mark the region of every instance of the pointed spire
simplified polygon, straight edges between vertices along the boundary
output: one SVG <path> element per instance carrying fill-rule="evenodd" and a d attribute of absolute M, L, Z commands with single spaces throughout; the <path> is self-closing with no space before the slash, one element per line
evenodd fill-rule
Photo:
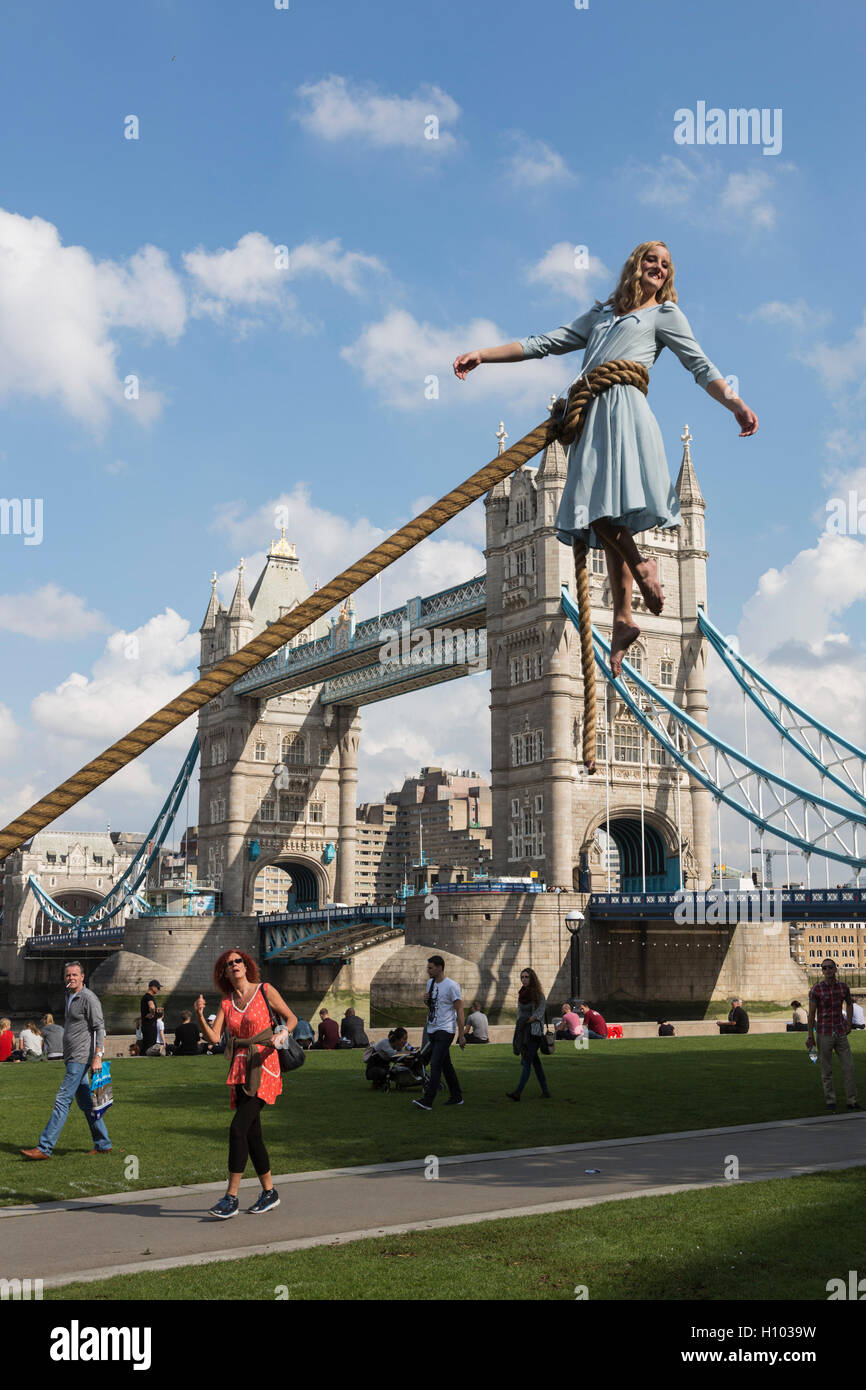
<path fill-rule="evenodd" d="M 691 458 L 690 445 L 693 438 L 686 423 L 684 432 L 680 437 L 683 444 L 683 455 L 676 486 L 677 495 L 681 504 L 705 506 L 705 499 L 703 498 Z"/>
<path fill-rule="evenodd" d="M 211 630 L 215 628 L 216 618 L 220 608 L 216 593 L 217 583 L 217 575 L 215 570 L 211 579 L 212 590 L 206 613 L 199 632 Z"/>
<path fill-rule="evenodd" d="M 500 503 L 507 502 L 510 489 L 510 478 L 506 476 L 498 481 L 486 496 L 485 500 L 487 504 L 494 502 Z M 494 434 L 499 442 L 498 455 L 501 456 L 505 451 L 505 441 L 508 437 L 504 427 L 504 422 L 500 421 L 498 431 Z"/>
<path fill-rule="evenodd" d="M 245 562 L 242 557 L 239 563 L 237 584 L 228 615 L 230 621 L 253 622 L 253 614 L 246 594 L 243 576 L 244 572 Z"/>
<path fill-rule="evenodd" d="M 558 441 L 554 440 L 545 447 L 537 473 L 537 479 L 539 483 L 543 480 L 564 481 L 567 474 L 567 453 L 563 445 Z M 551 414 L 558 399 L 555 395 L 551 395 L 548 409 Z"/>

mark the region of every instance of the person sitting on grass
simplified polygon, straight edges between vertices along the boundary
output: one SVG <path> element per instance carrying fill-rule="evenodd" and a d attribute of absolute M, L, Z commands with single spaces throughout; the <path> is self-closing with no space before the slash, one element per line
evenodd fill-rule
<path fill-rule="evenodd" d="M 582 1002 L 577 1005 L 577 1011 L 582 1019 L 588 1038 L 598 1040 L 605 1040 L 608 1036 L 608 1027 L 602 1015 Z"/>
<path fill-rule="evenodd" d="M 12 1061 L 27 1060 L 42 1060 L 44 1055 L 42 1036 L 34 1020 L 29 1019 L 19 1036 L 17 1049 L 12 1052 Z"/>
<path fill-rule="evenodd" d="M 356 1013 L 354 1007 L 348 1007 L 342 1020 L 340 1026 L 341 1045 L 345 1046 L 365 1048 L 369 1045 L 369 1040 L 364 1029 L 364 1021 Z"/>
<path fill-rule="evenodd" d="M 476 1000 L 471 1004 L 471 1010 L 466 1020 L 466 1026 L 465 1039 L 468 1044 L 487 1044 L 489 1040 L 489 1026 L 488 1019 L 481 1009 L 480 1002 Z"/>
<path fill-rule="evenodd" d="M 206 1045 L 202 1041 L 198 1028 L 191 1022 L 191 1011 L 185 1010 L 181 1012 L 181 1022 L 174 1033 L 174 1044 L 167 1045 L 167 1054 L 177 1056 L 193 1056 L 206 1051 Z"/>
<path fill-rule="evenodd" d="M 799 1000 L 792 1000 L 790 1006 L 792 1009 L 792 1022 L 786 1025 L 786 1031 L 790 1032 L 795 1031 L 806 1031 L 807 1027 L 807 1014 L 805 1009 Z"/>
<path fill-rule="evenodd" d="M 742 1005 L 742 998 L 736 997 L 731 1000 L 732 1007 L 729 1013 L 727 1022 L 717 1022 L 720 1034 L 747 1034 L 749 1030 L 749 1017 Z"/>
<path fill-rule="evenodd" d="M 339 1028 L 335 1020 L 330 1019 L 328 1008 L 321 1008 L 320 1013 L 320 1021 L 317 1032 L 317 1038 L 313 1045 L 313 1049 L 334 1050 L 339 1046 L 340 1038 Z"/>
<path fill-rule="evenodd" d="M 365 1051 L 366 1068 L 365 1077 L 371 1081 L 373 1089 L 381 1090 L 391 1062 L 400 1060 L 410 1055 L 408 1048 L 408 1034 L 406 1028 L 398 1027 L 389 1032 L 387 1037 L 379 1040 Z"/>
<path fill-rule="evenodd" d="M 315 1033 L 309 1021 L 303 1018 L 299 1017 L 292 1034 L 293 1037 L 303 1050 L 309 1050 L 313 1045 L 315 1038 Z"/>
<path fill-rule="evenodd" d="M 583 1022 L 578 1013 L 574 1012 L 570 1002 L 566 1002 L 561 1005 L 561 1021 L 555 1035 L 557 1039 L 571 1040 L 583 1034 Z"/>
<path fill-rule="evenodd" d="M 676 1035 L 674 1025 L 667 1020 L 658 1020 L 658 1035 L 659 1037 Z"/>
<path fill-rule="evenodd" d="M 47 1060 L 62 1060 L 63 1052 L 63 1028 L 55 1023 L 52 1013 L 46 1013 L 41 1020 L 42 1035 L 44 1042 L 44 1049 Z"/>

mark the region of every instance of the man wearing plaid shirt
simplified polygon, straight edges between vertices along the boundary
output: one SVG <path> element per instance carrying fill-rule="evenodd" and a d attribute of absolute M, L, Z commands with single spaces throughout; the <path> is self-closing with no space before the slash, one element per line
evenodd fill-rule
<path fill-rule="evenodd" d="M 847 1035 L 852 1026 L 853 1003 L 848 985 L 837 980 L 837 968 L 834 960 L 827 958 L 821 964 L 822 981 L 811 988 L 809 995 L 808 1029 L 806 1043 L 808 1049 L 814 1048 L 816 1031 L 822 1082 L 828 1111 L 836 1112 L 836 1102 L 832 1068 L 832 1051 L 836 1051 L 841 1064 L 848 1111 L 861 1110 L 857 1100 L 854 1064 Z M 842 1007 L 844 1002 L 845 1016 Z"/>

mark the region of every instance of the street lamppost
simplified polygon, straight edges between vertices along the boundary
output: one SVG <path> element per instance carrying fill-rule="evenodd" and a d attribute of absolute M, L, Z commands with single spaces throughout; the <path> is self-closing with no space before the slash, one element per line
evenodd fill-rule
<path fill-rule="evenodd" d="M 580 997 L 580 942 L 579 937 L 580 927 L 585 919 L 584 914 L 575 909 L 566 914 L 565 923 L 571 937 L 570 950 L 571 995 L 573 1004 L 575 998 Z"/>

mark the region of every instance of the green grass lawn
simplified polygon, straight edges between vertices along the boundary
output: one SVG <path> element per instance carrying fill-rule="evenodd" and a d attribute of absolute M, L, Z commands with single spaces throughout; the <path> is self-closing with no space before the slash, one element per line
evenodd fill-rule
<path fill-rule="evenodd" d="M 434 1148 L 440 1156 L 742 1124 L 824 1113 L 818 1068 L 808 1062 L 802 1034 L 596 1042 L 583 1051 L 558 1043 L 554 1057 L 545 1060 L 554 1101 L 541 1104 L 534 1076 L 518 1106 L 503 1097 L 517 1081 L 519 1066 L 507 1044 L 453 1051 L 466 1098 L 464 1107 L 423 1113 L 409 1104 L 415 1092 L 379 1094 L 365 1080 L 360 1052 L 310 1053 L 303 1069 L 284 1078 L 284 1095 L 264 1116 L 264 1131 L 275 1174 L 422 1157 Z M 106 1118 L 116 1152 L 106 1158 L 87 1158 L 91 1134 L 74 1104 L 51 1162 L 35 1164 L 20 1157 L 18 1148 L 34 1146 L 47 1119 L 62 1075 L 59 1063 L 7 1065 L 0 1068 L 0 1112 L 4 1116 L 0 1149 L 0 1204 L 5 1205 L 223 1179 L 230 1117 L 223 1059 L 204 1057 L 112 1060 L 116 1102 Z M 866 1035 L 856 1032 L 851 1039 L 858 1070 L 866 1083 Z M 127 1156 L 138 1159 L 138 1177 L 126 1177 Z"/>
<path fill-rule="evenodd" d="M 610 1202 L 591 1208 L 355 1242 L 342 1245 L 70 1285 L 46 1292 L 45 1299 L 114 1300 L 273 1299 L 282 1285 L 291 1300 L 350 1300 L 424 1298 L 458 1300 L 573 1300 L 577 1286 L 585 1286 L 590 1300 L 827 1300 L 827 1281 L 861 1266 L 866 1234 L 866 1170 L 848 1170 L 657 1197 Z"/>

